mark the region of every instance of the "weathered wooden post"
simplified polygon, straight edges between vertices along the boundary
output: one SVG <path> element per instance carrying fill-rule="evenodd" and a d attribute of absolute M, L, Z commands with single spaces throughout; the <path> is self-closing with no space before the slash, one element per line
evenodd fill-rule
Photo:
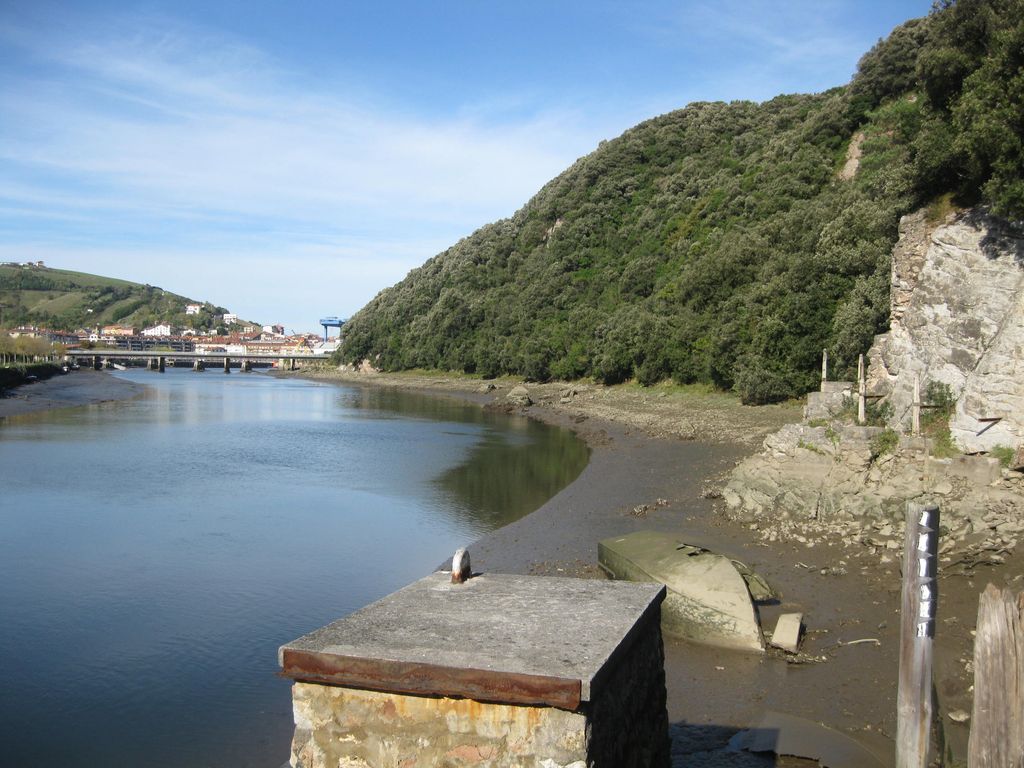
<path fill-rule="evenodd" d="M 223 365 L 223 370 L 225 374 L 230 374 L 230 358 L 225 355 Z"/>
<path fill-rule="evenodd" d="M 827 349 L 823 349 L 822 358 L 821 381 L 823 385 L 827 381 L 828 367 L 828 354 Z M 824 391 L 824 386 L 822 386 L 820 390 Z"/>
<path fill-rule="evenodd" d="M 906 533 L 904 547 L 900 658 L 897 707 L 896 768 L 924 768 L 927 763 L 932 715 L 932 658 L 936 609 L 938 597 L 936 576 L 939 512 L 937 505 L 920 506 L 908 501 L 906 512 Z"/>
<path fill-rule="evenodd" d="M 1024 768 L 1024 592 L 1015 598 L 1009 590 L 1000 590 L 990 583 L 980 598 L 974 650 L 974 700 L 968 751 L 968 768 Z"/>
<path fill-rule="evenodd" d="M 166 363 L 166 359 L 163 355 L 158 358 L 158 370 L 161 374 L 165 372 Z"/>
<path fill-rule="evenodd" d="M 863 425 L 866 423 L 866 376 L 864 355 L 860 354 L 858 364 L 858 424 Z"/>
<path fill-rule="evenodd" d="M 912 422 L 912 434 L 916 436 L 920 434 L 921 398 L 920 383 L 920 379 L 919 375 L 915 374 L 913 382 Z"/>

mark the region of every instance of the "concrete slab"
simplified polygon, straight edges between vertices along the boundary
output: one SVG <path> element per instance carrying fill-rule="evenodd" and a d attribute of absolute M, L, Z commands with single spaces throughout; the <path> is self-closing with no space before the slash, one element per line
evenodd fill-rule
<path fill-rule="evenodd" d="M 802 613 L 789 613 L 780 615 L 770 641 L 772 645 L 790 653 L 796 653 L 798 649 L 802 623 Z"/>
<path fill-rule="evenodd" d="M 574 709 L 582 701 L 591 701 L 619 654 L 627 652 L 634 638 L 659 616 L 666 589 L 659 585 L 562 578 L 487 574 L 475 576 L 463 584 L 451 584 L 449 572 L 430 575 L 342 619 L 283 646 L 278 653 L 283 674 L 293 679 L 391 692 L 473 698 L 486 701 L 538 704 Z"/>
<path fill-rule="evenodd" d="M 891 768 L 893 762 L 890 753 L 880 755 L 849 736 L 817 723 L 787 714 L 768 711 L 755 728 L 736 734 L 729 742 L 729 749 L 756 752 L 772 752 L 780 756 L 789 755 L 818 761 L 823 768 Z"/>
<path fill-rule="evenodd" d="M 967 455 L 955 457 L 951 459 L 942 459 L 930 458 L 928 464 L 929 472 L 936 477 L 959 477 L 980 485 L 987 485 L 1002 479 L 1002 466 L 998 459 L 992 457 Z"/>
<path fill-rule="evenodd" d="M 826 381 L 820 383 L 820 392 L 829 394 L 846 393 L 852 393 L 854 390 L 854 382 L 850 381 Z"/>

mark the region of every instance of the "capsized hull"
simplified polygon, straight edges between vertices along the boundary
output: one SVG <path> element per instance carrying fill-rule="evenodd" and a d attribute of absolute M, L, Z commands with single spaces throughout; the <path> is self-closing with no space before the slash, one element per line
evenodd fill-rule
<path fill-rule="evenodd" d="M 701 643 L 741 650 L 764 652 L 764 643 L 756 610 L 745 580 L 729 559 L 715 553 L 686 547 L 674 535 L 651 531 L 640 532 L 604 540 L 599 543 L 599 565 L 616 579 L 658 582 L 667 586 L 667 595 L 662 607 L 662 624 L 665 632 Z"/>

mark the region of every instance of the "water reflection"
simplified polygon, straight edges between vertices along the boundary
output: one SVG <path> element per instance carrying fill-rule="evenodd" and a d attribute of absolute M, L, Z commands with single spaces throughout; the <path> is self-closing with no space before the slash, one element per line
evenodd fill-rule
<path fill-rule="evenodd" d="M 474 445 L 468 458 L 459 465 L 444 472 L 437 483 L 449 494 L 454 504 L 452 512 L 468 526 L 479 526 L 487 530 L 498 528 L 539 507 L 578 476 L 589 460 L 589 449 L 570 433 L 560 432 L 542 442 L 510 441 L 506 435 L 494 431 Z"/>
<path fill-rule="evenodd" d="M 0 512 L 0 657 L 17 662 L 0 667 L 0 764 L 40 766 L 143 765 L 164 768 L 203 765 L 280 766 L 286 758 L 291 727 L 288 685 L 275 677 L 277 646 L 414 580 L 474 537 L 535 508 L 577 475 L 587 459 L 587 449 L 569 433 L 441 398 L 273 378 L 264 374 L 199 374 L 173 369 L 163 376 L 139 370 L 118 374 L 151 387 L 132 400 L 9 418 L 0 431 L 3 496 Z"/>

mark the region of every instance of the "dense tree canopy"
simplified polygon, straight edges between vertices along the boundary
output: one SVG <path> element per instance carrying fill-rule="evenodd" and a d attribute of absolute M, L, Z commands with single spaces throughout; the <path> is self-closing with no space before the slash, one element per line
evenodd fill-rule
<path fill-rule="evenodd" d="M 493 375 L 512 372 L 534 379 L 592 377 L 608 384 L 634 378 L 647 385 L 666 378 L 737 389 L 747 402 L 767 402 L 801 393 L 815 384 L 821 348 L 829 348 L 840 369 L 850 369 L 888 318 L 889 258 L 900 215 L 945 193 L 986 201 L 1009 217 L 1024 213 L 1021 89 L 1023 0 L 961 0 L 901 26 L 864 56 L 852 84 L 820 94 L 781 96 L 764 103 L 698 103 L 640 124 L 579 161 L 551 182 L 512 217 L 483 227 L 379 294 L 347 324 L 341 358 L 352 362 L 368 358 L 383 369 L 439 368 Z M 852 180 L 839 174 L 854 136 L 863 155 Z"/>

